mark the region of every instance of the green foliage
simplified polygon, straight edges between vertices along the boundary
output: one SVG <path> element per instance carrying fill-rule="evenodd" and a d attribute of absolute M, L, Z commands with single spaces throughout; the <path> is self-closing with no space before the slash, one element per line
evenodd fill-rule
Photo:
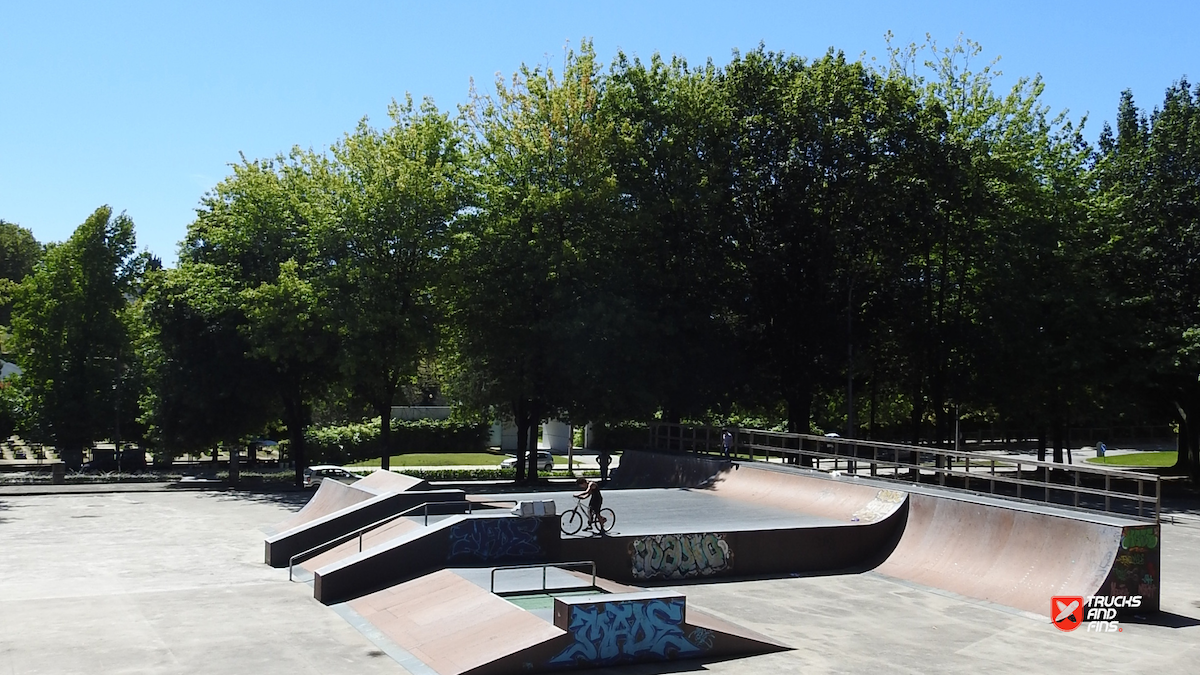
<path fill-rule="evenodd" d="M 405 453 L 449 453 L 485 451 L 490 429 L 486 426 L 445 420 L 392 421 L 394 448 Z M 378 455 L 378 441 L 381 431 L 380 417 L 364 422 L 322 427 L 309 427 L 306 431 L 306 440 L 313 453 L 313 462 L 343 463 L 363 460 Z"/>
<path fill-rule="evenodd" d="M 12 302 L 17 287 L 33 270 L 43 254 L 43 248 L 36 240 L 30 230 L 0 219 L 0 326 L 9 326 L 11 322 Z"/>
<path fill-rule="evenodd" d="M 435 296 L 444 272 L 449 226 L 471 199 L 469 176 L 473 171 L 463 144 L 461 128 L 427 101 L 416 111 L 410 98 L 402 105 L 393 102 L 389 112 L 393 126 L 380 132 L 363 123 L 333 148 L 337 217 L 318 233 L 319 247 L 330 264 L 316 281 L 326 287 L 341 345 L 336 357 L 348 388 L 360 396 L 381 416 L 388 416 L 404 384 L 415 380 L 422 361 L 432 360 L 443 316 Z M 391 455 L 390 427 L 384 427 L 378 454 L 385 458 Z"/>
<path fill-rule="evenodd" d="M 55 445 L 70 464 L 78 466 L 83 448 L 98 439 L 116 437 L 116 425 L 122 422 L 126 437 L 134 435 L 138 366 L 131 347 L 127 296 L 135 290 L 135 279 L 141 275 L 148 260 L 135 256 L 133 222 L 123 214 L 113 218 L 110 207 L 100 207 L 64 243 L 49 247 L 43 260 L 18 288 L 13 313 L 13 348 L 23 373 L 10 382 L 21 390 L 21 434 L 29 440 Z"/>
<path fill-rule="evenodd" d="M 980 46 L 963 40 L 898 48 L 877 68 L 832 50 L 812 60 L 759 47 L 722 66 L 619 56 L 605 72 L 588 42 L 566 55 L 562 69 L 525 66 L 452 118 L 429 103 L 393 102 L 383 129 L 363 123 L 323 153 L 297 149 L 269 160 L 242 160 L 201 202 L 173 271 L 133 255 L 132 223 L 102 208 L 67 242 L 42 250 L 25 230 L 0 222 L 0 321 L 9 297 L 15 298 L 12 348 L 25 372 L 0 397 L 29 439 L 78 448 L 105 434 L 145 435 L 161 455 L 234 443 L 286 426 L 297 479 L 306 462 L 481 448 L 484 428 L 476 424 L 310 427 L 314 404 L 324 420 L 388 412 L 409 391 L 443 379 L 457 419 L 515 421 L 523 455 L 546 418 L 596 423 L 598 447 L 618 449 L 644 444 L 644 428 L 627 420 L 665 419 L 947 442 L 957 421 L 1036 428 L 1060 447 L 1068 425 L 1130 419 L 1178 422 L 1185 441 L 1178 463 L 1200 470 L 1200 173 L 1200 91 L 1183 80 L 1168 90 L 1161 108 L 1143 113 L 1126 91 L 1115 124 L 1092 149 L 1076 123 L 1045 108 L 1039 77 L 998 91 L 996 62 L 979 64 Z"/>

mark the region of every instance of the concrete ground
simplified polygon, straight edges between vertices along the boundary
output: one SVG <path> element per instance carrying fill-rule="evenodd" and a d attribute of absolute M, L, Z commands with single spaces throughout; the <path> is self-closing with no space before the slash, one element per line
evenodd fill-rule
<path fill-rule="evenodd" d="M 403 673 L 407 672 L 331 610 L 312 599 L 309 585 L 287 583 L 286 572 L 262 565 L 262 528 L 297 510 L 308 494 L 255 495 L 244 492 L 162 492 L 0 496 L 0 673 Z M 1175 524 L 1163 524 L 1163 613 L 1114 634 L 1060 633 L 1048 620 L 893 581 L 876 574 L 730 582 L 680 586 L 690 603 L 789 644 L 794 651 L 714 663 L 679 663 L 592 671 L 599 673 L 849 673 L 870 672 L 927 673 L 978 672 L 1019 674 L 1105 672 L 1193 675 L 1200 671 L 1200 516 L 1177 512 Z M 646 491 L 627 491 L 629 500 L 653 509 L 654 497 Z M 605 501 L 628 510 L 620 491 L 610 491 Z"/>
<path fill-rule="evenodd" d="M 215 491 L 0 496 L 0 673 L 156 673 L 279 674 L 351 672 L 389 674 L 406 672 L 328 608 L 314 600 L 309 586 L 287 582 L 287 572 L 262 565 L 263 535 L 258 529 L 299 508 L 303 493 L 270 497 Z"/>

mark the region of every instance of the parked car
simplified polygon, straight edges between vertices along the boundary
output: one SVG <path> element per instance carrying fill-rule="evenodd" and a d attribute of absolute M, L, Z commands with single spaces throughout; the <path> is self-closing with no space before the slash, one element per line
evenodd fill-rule
<path fill-rule="evenodd" d="M 549 451 L 539 450 L 537 453 L 537 465 L 540 472 L 549 472 L 553 470 L 554 465 L 554 461 L 553 457 Z M 510 456 L 502 461 L 500 465 L 502 469 L 514 468 L 517 460 L 515 456 Z"/>
<path fill-rule="evenodd" d="M 317 465 L 308 467 L 304 471 L 304 487 L 316 487 L 324 479 L 331 479 L 346 483 L 352 483 L 360 478 L 343 467 L 328 465 Z"/>

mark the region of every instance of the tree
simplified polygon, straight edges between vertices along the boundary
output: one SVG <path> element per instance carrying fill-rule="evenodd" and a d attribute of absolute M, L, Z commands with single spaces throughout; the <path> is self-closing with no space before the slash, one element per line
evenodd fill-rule
<path fill-rule="evenodd" d="M 338 360 L 351 389 L 368 402 L 381 419 L 381 467 L 387 470 L 391 453 L 391 411 L 403 384 L 416 376 L 419 362 L 432 357 L 442 321 L 436 295 L 446 259 L 449 226 L 471 199 L 468 177 L 472 170 L 459 127 L 427 100 L 416 111 L 410 98 L 403 105 L 393 102 L 389 112 L 393 126 L 380 132 L 365 122 L 333 148 L 337 213 L 316 236 L 322 259 L 332 262 L 321 270 L 321 283 L 327 287 L 341 343 Z"/>
<path fill-rule="evenodd" d="M 8 327 L 11 323 L 12 299 L 17 287 L 25 277 L 29 275 L 42 256 L 43 248 L 36 240 L 31 231 L 15 224 L 0 219 L 0 326 Z"/>
<path fill-rule="evenodd" d="M 522 67 L 509 86 L 497 80 L 495 97 L 476 97 L 469 112 L 480 162 L 480 203 L 455 232 L 452 291 L 450 297 L 450 353 L 454 354 L 457 397 L 476 408 L 504 411 L 515 421 L 518 433 L 518 480 L 536 476 L 536 424 L 552 415 L 567 412 L 580 391 L 595 391 L 584 375 L 599 372 L 586 358 L 602 351 L 587 348 L 605 337 L 606 327 L 621 326 L 623 306 L 602 294 L 611 269 L 609 251 L 623 241 L 616 205 L 615 181 L 602 153 L 604 140 L 611 137 L 599 112 L 602 89 L 591 44 L 585 43 L 578 54 L 568 53 L 561 79 L 548 69 Z"/>
<path fill-rule="evenodd" d="M 315 238 L 335 217 L 331 172 L 327 158 L 298 150 L 270 161 L 244 161 L 203 200 L 180 251 L 180 268 L 201 264 L 209 265 L 228 293 L 219 296 L 232 304 L 224 311 L 240 314 L 237 330 L 248 343 L 250 356 L 268 366 L 270 390 L 279 396 L 297 483 L 303 483 L 305 431 L 310 419 L 312 401 L 326 391 L 336 376 L 337 331 L 331 322 L 332 308 L 323 285 L 314 282 L 328 262 L 319 256 Z"/>
<path fill-rule="evenodd" d="M 238 328 L 247 322 L 236 289 L 215 265 L 194 263 L 151 274 L 144 297 L 137 305 L 139 333 L 136 342 L 146 368 L 147 386 L 139 403 L 149 442 L 162 462 L 182 453 L 210 449 L 221 443 L 236 444 L 280 417 L 269 363 L 253 357 L 251 344 Z"/>
<path fill-rule="evenodd" d="M 26 417 L 22 431 L 32 441 L 54 444 L 68 465 L 78 469 L 84 449 L 102 437 L 114 438 L 122 414 L 129 416 L 126 425 L 131 425 L 135 411 L 136 387 L 122 381 L 129 379 L 132 354 L 127 319 L 128 298 L 145 259 L 135 256 L 134 224 L 124 213 L 115 217 L 106 205 L 96 210 L 65 243 L 49 246 L 44 259 L 18 288 L 13 313 L 13 341 L 18 364 L 23 370 L 16 383 L 23 393 Z M 130 398 L 123 406 L 118 396 Z"/>
<path fill-rule="evenodd" d="M 1180 450 L 1177 467 L 1200 477 L 1200 356 L 1196 339 L 1200 329 L 1200 268 L 1195 263 L 1200 253 L 1200 173 L 1200 87 L 1193 89 L 1185 78 L 1167 89 L 1162 107 L 1145 116 L 1137 109 L 1131 92 L 1123 92 L 1118 112 L 1116 134 L 1106 125 L 1100 139 L 1099 160 L 1096 167 L 1098 188 L 1097 220 L 1109 237 L 1114 287 L 1123 288 L 1130 324 L 1140 329 L 1136 347 L 1125 358 L 1143 366 L 1130 382 L 1160 408 L 1169 411 L 1179 424 Z"/>
<path fill-rule="evenodd" d="M 626 304 L 625 321 L 618 332 L 608 325 L 601 369 L 587 380 L 607 384 L 596 400 L 607 404 L 591 411 L 590 419 L 647 418 L 660 409 L 667 420 L 701 416 L 716 406 L 728 407 L 739 392 L 741 366 L 735 340 L 736 269 L 731 251 L 734 239 L 732 185 L 733 118 L 719 71 L 711 62 L 693 70 L 678 56 L 668 63 L 655 54 L 647 64 L 619 53 L 605 84 L 601 110 L 612 137 L 604 146 L 615 176 L 626 237 L 612 252 L 611 266 L 624 275 L 609 293 Z"/>

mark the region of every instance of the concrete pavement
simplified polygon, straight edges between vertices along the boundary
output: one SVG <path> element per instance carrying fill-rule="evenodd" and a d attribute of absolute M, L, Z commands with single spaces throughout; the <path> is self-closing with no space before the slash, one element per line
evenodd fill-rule
<path fill-rule="evenodd" d="M 0 673 L 152 673 L 279 674 L 350 672 L 393 675 L 407 672 L 334 613 L 313 599 L 310 587 L 288 583 L 286 572 L 262 565 L 262 526 L 300 507 L 295 495 L 256 495 L 208 492 L 152 492 L 0 497 Z"/>
<path fill-rule="evenodd" d="M 287 583 L 286 572 L 262 565 L 262 528 L 299 509 L 308 493 L 153 492 L 39 496 L 0 495 L 0 664 L 0 673 L 328 673 L 402 673 L 407 672 L 331 610 L 313 600 L 308 585 Z M 864 672 L 917 673 L 984 672 L 1006 674 L 1108 672 L 1192 675 L 1200 669 L 1200 513 L 1183 513 L 1176 524 L 1162 524 L 1162 604 L 1165 611 L 1145 624 L 1126 624 L 1118 634 L 1061 633 L 1047 619 L 884 578 L 878 574 L 738 581 L 680 586 L 690 603 L 795 647 L 794 651 L 702 665 L 683 663 L 601 670 L 596 673 L 853 673 Z M 654 507 L 653 491 L 631 491 L 622 511 Z M 697 511 L 688 497 L 680 499 L 678 516 Z M 606 501 L 620 501 L 616 489 Z"/>

